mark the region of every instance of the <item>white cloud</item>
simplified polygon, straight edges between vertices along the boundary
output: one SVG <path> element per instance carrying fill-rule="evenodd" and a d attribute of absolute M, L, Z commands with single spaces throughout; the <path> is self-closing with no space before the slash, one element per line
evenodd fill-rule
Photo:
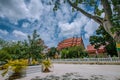
<path fill-rule="evenodd" d="M 43 6 L 40 0 L 31 0 L 30 4 L 28 6 L 29 11 L 30 15 L 29 17 L 33 19 L 39 19 L 41 14 L 42 14 L 43 10 Z"/>
<path fill-rule="evenodd" d="M 61 30 L 60 36 L 64 36 L 63 37 L 67 36 L 71 36 L 72 37 L 76 35 L 81 36 L 81 33 L 83 26 L 90 20 L 84 16 L 80 16 L 82 17 L 78 17 L 71 23 L 64 23 L 60 22 L 59 25 L 59 26 Z"/>
<path fill-rule="evenodd" d="M 26 18 L 29 14 L 29 12 L 24 2 L 24 0 L 18 0 L 20 1 L 16 0 L 1 0 L 0 3 L 0 11 L 1 17 L 6 17 L 10 19 L 10 21 L 16 22 L 18 19 Z"/>
<path fill-rule="evenodd" d="M 17 23 L 18 20 L 25 19 L 29 21 L 30 22 L 23 22 L 23 24 L 19 24 L 23 26 L 19 28 L 18 26 L 14 28 L 15 30 L 11 33 L 15 36 L 10 35 L 12 39 L 25 39 L 26 36 L 27 38 L 27 34 L 32 34 L 34 29 L 36 29 L 40 35 L 41 38 L 45 41 L 46 45 L 50 46 L 54 46 L 58 44 L 57 43 L 65 37 L 65 38 L 69 37 L 73 37 L 73 36 L 77 35 L 81 36 L 81 31 L 85 29 L 86 33 L 85 35 L 88 40 L 89 36 L 93 34 L 96 29 L 96 23 L 94 21 L 90 20 L 79 12 L 72 12 L 71 7 L 67 4 L 63 4 L 62 2 L 60 9 L 59 9 L 55 12 L 53 12 L 53 6 L 55 5 L 50 5 L 44 4 L 40 1 L 46 1 L 50 2 L 47 0 L 29 0 L 31 1 L 26 4 L 24 1 L 26 0 L 0 0 L 0 17 L 4 17 L 9 19 L 12 23 Z M 94 27 L 95 29 L 93 29 Z"/>
<path fill-rule="evenodd" d="M 24 38 L 24 40 L 27 36 L 27 34 L 17 30 L 15 30 L 14 29 L 13 34 L 15 37 Z"/>
<path fill-rule="evenodd" d="M 98 24 L 94 21 L 91 19 L 86 25 L 84 29 L 86 33 L 85 36 L 86 40 L 87 39 L 92 35 L 94 34 L 94 33 L 97 29 L 99 25 L 100 24 Z"/>
<path fill-rule="evenodd" d="M 70 24 L 68 23 L 59 23 L 59 27 L 61 28 L 61 32 L 63 35 L 64 36 L 68 36 L 69 35 L 74 36 L 75 33 L 79 33 L 80 31 L 80 27 L 82 26 L 78 26 L 80 25 L 76 22 L 74 22 Z"/>
<path fill-rule="evenodd" d="M 0 34 L 5 35 L 9 34 L 7 33 L 9 32 L 5 30 L 1 30 L 0 28 Z"/>
<path fill-rule="evenodd" d="M 42 4 L 40 0 L 30 0 L 32 1 L 28 4 L 25 4 L 24 0 L 0 0 L 0 17 L 4 17 L 2 18 L 6 17 L 13 23 L 17 23 L 18 20 L 27 18 L 33 20 L 33 21 L 40 18 L 40 14 L 41 16 L 43 9 L 42 11 L 43 7 Z"/>

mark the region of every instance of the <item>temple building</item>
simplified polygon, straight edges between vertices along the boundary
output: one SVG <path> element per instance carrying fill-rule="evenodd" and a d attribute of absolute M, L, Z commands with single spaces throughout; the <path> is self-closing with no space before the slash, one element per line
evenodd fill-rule
<path fill-rule="evenodd" d="M 94 45 L 87 45 L 86 50 L 85 48 L 83 41 L 83 40 L 80 36 L 79 38 L 77 37 L 72 37 L 74 38 L 69 38 L 62 41 L 58 43 L 57 50 L 61 50 L 65 48 L 68 48 L 74 46 L 83 46 L 83 47 L 85 50 L 86 51 L 87 51 L 89 56 L 91 57 L 95 57 L 99 55 L 105 57 L 106 56 L 105 51 L 106 53 L 105 46 L 101 46 L 97 49 L 94 48 Z"/>
<path fill-rule="evenodd" d="M 59 43 L 57 48 L 58 50 L 62 50 L 62 49 L 74 46 L 83 46 L 84 50 L 85 49 L 84 44 L 82 38 L 72 37 L 74 38 L 69 38 L 64 40 Z"/>
<path fill-rule="evenodd" d="M 87 47 L 86 51 L 88 52 L 89 56 L 93 57 L 98 56 L 102 56 L 100 57 L 104 56 L 104 57 L 108 55 L 105 54 L 106 50 L 104 45 L 103 47 L 102 45 L 97 49 L 94 48 L 94 45 L 87 45 Z"/>

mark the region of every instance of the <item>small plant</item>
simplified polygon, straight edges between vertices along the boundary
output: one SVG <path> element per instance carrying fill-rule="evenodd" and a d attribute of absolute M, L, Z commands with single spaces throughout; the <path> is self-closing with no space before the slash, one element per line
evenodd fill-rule
<path fill-rule="evenodd" d="M 50 59 L 45 59 L 47 60 L 43 60 L 42 63 L 42 71 L 45 72 L 50 72 L 50 68 L 52 68 L 52 64 Z"/>
<path fill-rule="evenodd" d="M 39 64 L 38 61 L 37 62 L 34 58 L 32 61 L 32 65 L 35 65 Z"/>
<path fill-rule="evenodd" d="M 2 65 L 4 66 L 0 66 L 0 70 L 3 70 L 7 69 L 7 65 Z"/>
<path fill-rule="evenodd" d="M 22 77 L 22 75 L 25 73 L 23 73 L 27 66 L 27 60 L 26 60 L 20 59 L 22 60 L 13 60 L 15 61 L 12 60 L 8 61 L 8 63 L 4 65 L 3 65 L 6 69 L 2 74 L 3 77 L 6 73 L 8 73 L 10 69 L 11 71 L 12 69 L 13 73 L 9 78 L 13 77 L 12 78 L 12 79 L 16 79 Z"/>

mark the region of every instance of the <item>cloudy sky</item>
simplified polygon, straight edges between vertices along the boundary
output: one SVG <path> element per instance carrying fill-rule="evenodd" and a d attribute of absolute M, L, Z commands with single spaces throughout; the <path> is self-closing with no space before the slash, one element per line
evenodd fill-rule
<path fill-rule="evenodd" d="M 92 20 L 86 17 L 79 12 L 78 11 L 72 12 L 72 10 L 68 3 L 64 4 L 63 5 L 62 0 L 61 1 L 62 5 L 61 3 L 60 9 L 58 9 L 55 13 L 53 10 L 54 4 L 49 5 L 50 1 L 51 0 L 0 0 L 0 38 L 2 38 L 9 41 L 14 40 L 14 41 L 27 39 L 27 35 L 31 35 L 35 29 L 36 29 L 41 38 L 43 39 L 46 45 L 50 47 L 55 46 L 57 46 L 58 42 L 62 41 L 64 39 L 77 36 L 78 37 L 82 37 L 84 41 L 85 46 L 89 44 L 89 37 L 94 34 L 95 34 L 95 30 L 98 28 L 98 24 Z M 87 9 L 88 11 L 92 13 L 91 9 L 89 10 Z M 85 8 L 83 7 L 85 6 L 81 5 L 82 8 Z"/>

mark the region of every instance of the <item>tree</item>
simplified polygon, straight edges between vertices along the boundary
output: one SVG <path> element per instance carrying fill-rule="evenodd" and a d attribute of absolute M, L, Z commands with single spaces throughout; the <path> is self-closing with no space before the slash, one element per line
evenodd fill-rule
<path fill-rule="evenodd" d="M 8 46 L 8 42 L 4 40 L 1 38 L 0 39 L 0 49 L 4 47 Z"/>
<path fill-rule="evenodd" d="M 15 60 L 15 59 L 21 59 L 21 58 L 25 58 L 26 57 L 26 54 L 24 50 L 24 46 L 21 41 L 17 41 L 17 42 L 8 42 L 8 44 L 6 46 L 2 47 L 2 49 L 0 51 L 6 51 L 6 54 L 9 54 L 11 56 L 11 58 Z M 9 44 L 9 45 L 8 45 Z"/>
<path fill-rule="evenodd" d="M 91 19 L 92 19 L 103 27 L 108 34 L 110 34 L 110 36 L 117 42 L 115 43 L 120 43 L 120 19 L 119 21 L 120 17 L 120 0 L 64 0 L 64 2 L 66 2 L 70 4 L 70 6 L 72 6 L 74 11 L 75 8 L 78 12 L 79 11 L 86 16 Z M 79 7 L 79 4 L 81 4 L 85 5 L 90 8 L 91 6 L 94 10 L 94 14 L 91 14 Z M 55 1 L 55 8 L 54 6 L 53 10 L 57 10 L 58 7 L 59 9 L 60 3 L 61 0 L 53 0 L 51 1 Z M 103 7 L 103 9 L 101 10 L 98 9 L 98 5 L 102 5 Z M 104 18 L 100 17 L 101 13 L 104 13 L 105 14 Z M 118 51 L 118 57 L 120 57 L 120 51 Z M 111 6 L 112 4 L 113 8 Z"/>
<path fill-rule="evenodd" d="M 62 53 L 61 57 L 62 55 L 62 58 L 80 58 L 87 57 L 89 55 L 83 50 L 85 49 L 81 46 L 71 46 L 73 47 L 66 48 L 61 51 Z"/>
<path fill-rule="evenodd" d="M 45 47 L 44 42 L 39 36 L 40 35 L 38 35 L 36 30 L 35 29 L 32 35 L 33 36 L 28 35 L 28 41 L 26 40 L 24 40 L 24 42 L 19 41 L 15 42 L 7 42 L 2 39 L 0 39 L 0 48 L 1 46 L 0 52 L 3 51 L 7 51 L 3 53 L 7 55 L 8 54 L 9 54 L 11 58 L 15 60 L 16 59 L 24 59 L 22 58 L 26 59 L 29 58 L 29 62 L 31 58 L 36 60 L 40 58 L 41 57 L 40 54 L 41 52 L 44 48 Z"/>
<path fill-rule="evenodd" d="M 62 49 L 61 53 L 62 51 L 61 58 L 70 58 L 68 57 L 69 49 L 68 51 L 66 47 L 65 49 Z"/>
<path fill-rule="evenodd" d="M 42 50 L 43 51 L 45 44 L 44 46 L 44 41 L 38 36 L 40 35 L 38 35 L 36 30 L 35 29 L 32 35 L 33 36 L 28 35 L 28 43 L 25 44 L 29 47 L 28 48 L 27 50 L 29 51 L 27 51 L 29 55 L 29 64 L 31 64 L 31 59 L 35 59 L 35 60 L 40 58 L 40 54 Z"/>
<path fill-rule="evenodd" d="M 7 52 L 11 55 L 12 59 L 16 60 L 14 59 L 20 59 L 25 57 L 25 55 L 23 53 L 23 45 L 21 41 L 16 41 L 18 42 L 10 42 L 12 43 L 10 47 L 7 48 L 9 48 L 9 52 Z"/>
<path fill-rule="evenodd" d="M 57 54 L 55 53 L 58 53 L 57 49 L 55 47 L 51 47 L 49 53 L 48 51 L 48 56 L 52 58 L 55 58 L 53 57 Z"/>
<path fill-rule="evenodd" d="M 0 38 L 0 50 L 3 46 L 4 42 L 4 40 Z"/>
<path fill-rule="evenodd" d="M 96 35 L 92 36 L 90 36 L 90 42 L 93 46 L 94 44 L 96 49 L 97 49 L 102 45 L 104 45 L 106 49 L 106 50 L 108 53 L 108 55 L 115 56 L 113 55 L 117 56 L 116 45 L 114 39 L 105 31 L 103 27 L 99 27 L 96 31 Z"/>

